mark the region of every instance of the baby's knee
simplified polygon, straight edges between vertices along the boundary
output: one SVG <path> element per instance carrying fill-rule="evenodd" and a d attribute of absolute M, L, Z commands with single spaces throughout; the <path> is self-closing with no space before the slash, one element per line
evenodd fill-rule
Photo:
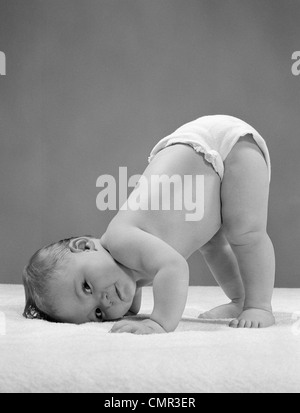
<path fill-rule="evenodd" d="M 266 228 L 254 219 L 246 223 L 244 222 L 240 222 L 237 218 L 237 221 L 232 223 L 225 223 L 223 229 L 226 237 L 229 243 L 234 246 L 235 245 L 241 246 L 242 245 L 252 245 L 259 242 L 266 234 Z"/>
<path fill-rule="evenodd" d="M 204 254 L 214 254 L 216 250 L 218 250 L 228 246 L 228 242 L 226 238 L 222 226 L 211 239 L 204 245 L 200 248 L 200 251 Z"/>

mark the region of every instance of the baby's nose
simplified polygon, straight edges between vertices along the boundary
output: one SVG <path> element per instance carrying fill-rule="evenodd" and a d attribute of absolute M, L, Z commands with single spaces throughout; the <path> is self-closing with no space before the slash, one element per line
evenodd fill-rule
<path fill-rule="evenodd" d="M 101 292 L 99 299 L 100 297 L 101 306 L 103 306 L 104 310 L 109 308 L 113 305 L 112 304 L 111 300 L 110 300 L 107 292 L 103 292 L 102 294 Z"/>

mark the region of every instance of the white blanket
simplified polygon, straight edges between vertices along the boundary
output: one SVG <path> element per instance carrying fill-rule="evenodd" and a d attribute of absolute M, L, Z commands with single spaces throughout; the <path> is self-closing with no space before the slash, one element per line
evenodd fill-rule
<path fill-rule="evenodd" d="M 275 289 L 273 305 L 278 324 L 268 329 L 254 330 L 244 330 L 230 329 L 226 320 L 212 321 L 198 320 L 197 316 L 200 312 L 227 301 L 220 289 L 215 287 L 190 287 L 188 302 L 184 316 L 176 332 L 162 335 L 139 336 L 128 334 L 112 334 L 108 333 L 114 323 L 95 324 L 91 323 L 79 326 L 67 324 L 55 324 L 37 320 L 25 320 L 21 315 L 24 303 L 23 286 L 0 285 L 0 392 L 139 392 L 197 393 L 204 392 L 300 392 L 300 289 Z M 143 294 L 142 314 L 150 315 L 153 300 L 151 288 L 145 288 Z"/>

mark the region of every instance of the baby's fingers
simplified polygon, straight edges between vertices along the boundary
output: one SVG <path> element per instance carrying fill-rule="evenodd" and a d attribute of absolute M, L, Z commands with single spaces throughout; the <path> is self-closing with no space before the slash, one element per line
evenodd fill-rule
<path fill-rule="evenodd" d="M 120 328 L 116 331 L 113 332 L 115 333 L 135 333 L 137 329 L 136 327 L 130 326 L 125 326 Z"/>
<path fill-rule="evenodd" d="M 121 333 L 126 332 L 130 333 L 135 332 L 137 328 L 134 324 L 130 324 L 126 321 L 122 321 L 115 324 L 114 325 L 110 331 L 112 333 Z"/>

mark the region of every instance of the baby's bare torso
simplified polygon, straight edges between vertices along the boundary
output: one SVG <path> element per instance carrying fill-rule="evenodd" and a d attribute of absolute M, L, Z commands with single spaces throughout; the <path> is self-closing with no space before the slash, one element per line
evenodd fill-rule
<path fill-rule="evenodd" d="M 133 191 L 125 205 L 126 210 L 120 210 L 114 219 L 114 223 L 127 224 L 137 227 L 161 239 L 170 245 L 187 259 L 191 254 L 200 248 L 210 240 L 221 226 L 220 179 L 210 164 L 204 160 L 203 155 L 196 153 L 189 145 L 177 144 L 166 148 L 158 153 L 144 172 L 139 184 Z M 152 187 L 150 183 L 152 178 L 164 176 L 174 177 L 177 184 L 182 183 L 182 189 L 178 191 L 179 187 L 169 185 L 171 197 L 168 196 L 168 192 L 163 193 L 161 186 L 156 185 L 157 179 L 152 180 Z M 132 201 L 140 201 L 144 199 L 143 208 L 132 208 Z M 162 207 L 162 198 L 167 195 L 167 199 L 164 198 L 165 211 Z M 144 185 L 145 180 L 149 185 Z M 190 210 L 193 205 L 195 210 Z M 173 206 L 177 203 L 177 207 Z"/>

